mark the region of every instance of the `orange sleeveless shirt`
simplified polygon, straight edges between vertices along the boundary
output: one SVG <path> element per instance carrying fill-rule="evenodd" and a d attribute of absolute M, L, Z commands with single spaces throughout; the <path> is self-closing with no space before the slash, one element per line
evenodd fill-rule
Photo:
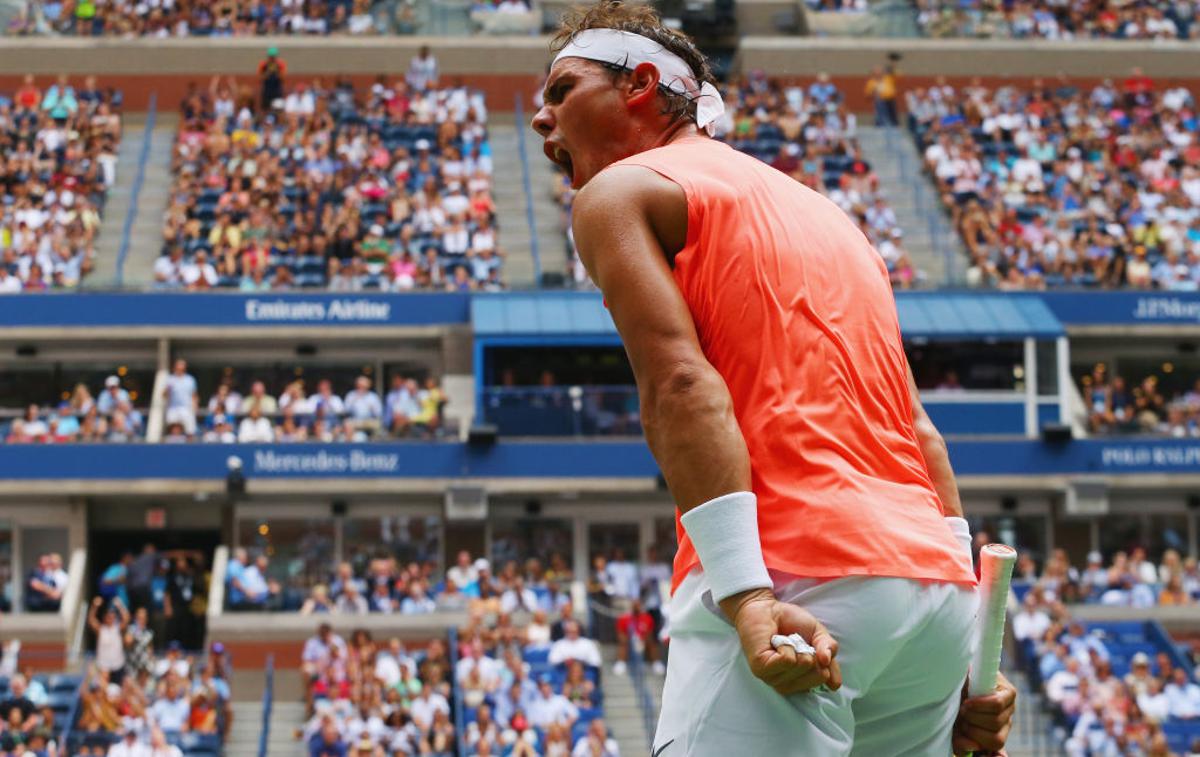
<path fill-rule="evenodd" d="M 844 213 L 825 197 L 761 162 L 707 137 L 690 137 L 619 161 L 653 170 L 683 187 L 688 203 L 687 241 L 674 260 L 674 277 L 692 314 L 704 355 L 726 381 L 749 452 L 764 560 L 769 569 L 800 577 L 882 576 L 976 584 L 970 562 L 948 529 L 915 432 L 905 356 L 891 287 L 882 258 Z M 679 548 L 674 563 L 673 590 L 700 561 L 676 515 Z"/>

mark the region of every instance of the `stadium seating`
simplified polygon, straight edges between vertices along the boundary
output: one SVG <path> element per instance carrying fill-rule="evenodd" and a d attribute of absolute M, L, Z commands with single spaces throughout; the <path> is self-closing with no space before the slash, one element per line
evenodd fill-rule
<path fill-rule="evenodd" d="M 945 0 L 917 0 L 919 26 L 926 35 L 937 37 L 1040 38 L 1056 40 L 1076 39 L 1161 40 L 1188 39 L 1193 36 L 1196 13 L 1190 4 L 1178 4 L 1159 0 L 1135 5 L 1127 5 L 1097 2 L 1067 5 L 1039 0 L 1014 7 L 995 0 L 968 0 L 964 2 L 949 2 Z"/>
<path fill-rule="evenodd" d="M 496 241 L 490 156 L 483 96 L 464 87 L 419 92 L 401 80 L 381 79 L 367 91 L 357 91 L 347 79 L 327 90 L 300 83 L 278 109 L 256 113 L 245 107 L 235 113 L 231 97 L 216 87 L 209 93 L 194 93 L 184 104 L 175 162 L 175 197 L 165 213 L 163 255 L 155 265 L 156 286 L 166 289 L 239 288 L 244 291 L 328 288 L 339 291 L 473 290 L 502 288 L 502 251 Z M 236 175 L 247 160 L 254 160 L 255 179 Z"/>
<path fill-rule="evenodd" d="M 1138 381 L 1127 381 L 1119 375 L 1110 376 L 1105 366 L 1097 365 L 1091 375 L 1082 377 L 1079 388 L 1088 405 L 1088 424 L 1091 432 L 1097 434 L 1151 434 L 1182 438 L 1193 438 L 1200 435 L 1200 378 L 1190 382 L 1186 377 L 1181 381 L 1173 376 L 1147 376 Z M 1174 390 L 1162 386 L 1173 378 Z"/>
<path fill-rule="evenodd" d="M 44 90 L 28 75 L 18 90 L 0 96 L 0 114 L 3 118 L 5 153 L 10 163 L 11 178 L 5 182 L 3 196 L 4 210 L 0 220 L 0 293 L 31 292 L 74 288 L 94 269 L 97 237 L 108 192 L 115 182 L 117 154 L 121 137 L 122 93 L 100 87 L 92 76 L 77 90 L 65 75 Z"/>
<path fill-rule="evenodd" d="M 1200 173 L 1200 144 L 1194 138 L 1196 127 L 1195 102 L 1187 88 L 1158 89 L 1151 79 L 1137 70 L 1119 86 L 1108 80 L 1087 91 L 1067 82 L 1035 82 L 1033 88 L 970 86 L 959 92 L 944 83 L 908 92 L 908 123 L 971 258 L 967 283 L 1017 289 L 1073 286 L 1194 291 L 1200 286 Z"/>

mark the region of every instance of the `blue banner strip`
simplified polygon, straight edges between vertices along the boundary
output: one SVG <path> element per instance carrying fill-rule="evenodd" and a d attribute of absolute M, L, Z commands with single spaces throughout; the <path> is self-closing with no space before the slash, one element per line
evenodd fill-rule
<path fill-rule="evenodd" d="M 657 476 L 658 469 L 645 444 L 639 441 L 502 441 L 486 449 L 457 443 L 409 442 L 361 444 L 226 445 L 129 445 L 107 444 L 0 446 L 0 467 L 9 481 L 178 479 L 183 480 L 224 479 L 229 456 L 239 457 L 248 479 L 327 478 L 512 478 L 516 477 L 631 478 Z M 1200 440 L 1114 439 L 1110 440 L 1077 440 L 1059 446 L 1026 440 L 950 440 L 951 459 L 957 475 L 986 475 L 1200 473 Z"/>

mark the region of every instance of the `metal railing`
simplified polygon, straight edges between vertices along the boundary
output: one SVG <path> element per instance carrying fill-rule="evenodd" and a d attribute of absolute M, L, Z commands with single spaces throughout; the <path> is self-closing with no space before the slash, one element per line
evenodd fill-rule
<path fill-rule="evenodd" d="M 139 158 L 134 179 L 130 191 L 129 207 L 126 216 L 116 263 L 115 278 L 118 287 L 123 285 L 124 268 L 131 241 L 132 230 L 138 213 L 139 197 L 144 181 L 146 166 L 148 162 L 153 130 L 155 125 L 157 96 L 156 92 L 152 92 L 149 99 Z"/>
<path fill-rule="evenodd" d="M 902 185 L 912 188 L 913 207 L 918 216 L 925 219 L 927 226 L 927 233 L 933 248 L 934 255 L 942 260 L 944 268 L 942 286 L 951 286 L 957 279 L 957 262 L 954 258 L 956 250 L 953 244 L 948 245 L 939 223 L 939 215 L 942 211 L 936 196 L 931 203 L 926 194 L 926 179 L 918 166 L 910 167 L 907 150 L 899 141 L 905 139 L 904 135 L 898 134 L 900 127 L 893 125 L 882 126 L 884 134 L 885 147 L 888 153 L 896 155 Z"/>
<path fill-rule="evenodd" d="M 268 654 L 266 658 L 265 681 L 262 701 L 263 705 L 262 720 L 262 726 L 259 740 L 258 757 L 267 757 L 269 749 L 269 740 L 270 724 L 273 707 L 274 663 L 274 654 Z"/>
<path fill-rule="evenodd" d="M 630 678 L 642 715 L 643 725 L 647 740 L 647 745 L 652 751 L 656 719 L 655 705 L 647 684 L 645 670 L 645 660 L 641 646 L 641 641 L 636 633 L 630 633 L 628 643 L 628 670 Z"/>
<path fill-rule="evenodd" d="M 534 202 L 530 172 L 530 167 L 525 142 L 525 134 L 526 126 L 522 100 L 523 92 L 518 92 L 514 98 L 514 116 L 516 124 L 517 147 L 522 169 L 522 183 L 525 196 L 526 208 L 526 221 L 529 227 L 530 241 L 530 250 L 533 261 L 535 288 L 541 288 L 542 276 L 542 267 L 540 257 L 539 243 L 534 211 Z"/>

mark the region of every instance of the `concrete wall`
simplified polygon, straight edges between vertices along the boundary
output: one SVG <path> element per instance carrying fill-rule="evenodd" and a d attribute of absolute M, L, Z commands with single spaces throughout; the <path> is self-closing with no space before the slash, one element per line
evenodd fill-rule
<path fill-rule="evenodd" d="M 268 45 L 277 45 L 293 79 L 346 75 L 364 85 L 379 75 L 400 76 L 420 45 L 432 46 L 446 82 L 464 81 L 485 91 L 493 111 L 511 112 L 515 97 L 530 98 L 551 58 L 546 37 L 495 38 L 491 37 L 451 38 L 405 37 L 365 38 L 291 38 L 130 40 L 31 39 L 7 40 L 0 47 L 0 70 L 14 73 L 0 76 L 0 90 L 12 91 L 26 72 L 36 74 L 40 83 L 47 86 L 59 72 L 77 76 L 93 73 L 125 91 L 128 111 L 144 110 L 151 92 L 157 92 L 159 109 L 174 109 L 190 82 L 205 88 L 213 75 L 236 76 L 242 85 L 257 87 L 256 67 Z M 1150 44 L 1098 41 L 1059 43 L 1030 41 L 838 39 L 764 36 L 743 38 L 736 64 L 739 70 L 761 69 L 780 77 L 806 79 L 823 70 L 832 74 L 857 107 L 866 105 L 860 91 L 867 75 L 890 52 L 902 53 L 900 68 L 906 86 L 921 85 L 944 73 L 952 83 L 963 83 L 975 75 L 993 82 L 1027 82 L 1035 76 L 1053 76 L 1060 71 L 1085 83 L 1104 77 L 1123 78 L 1134 64 L 1161 80 L 1200 80 L 1200 42 Z M 766 17 L 788 5 L 782 1 L 751 4 Z"/>

